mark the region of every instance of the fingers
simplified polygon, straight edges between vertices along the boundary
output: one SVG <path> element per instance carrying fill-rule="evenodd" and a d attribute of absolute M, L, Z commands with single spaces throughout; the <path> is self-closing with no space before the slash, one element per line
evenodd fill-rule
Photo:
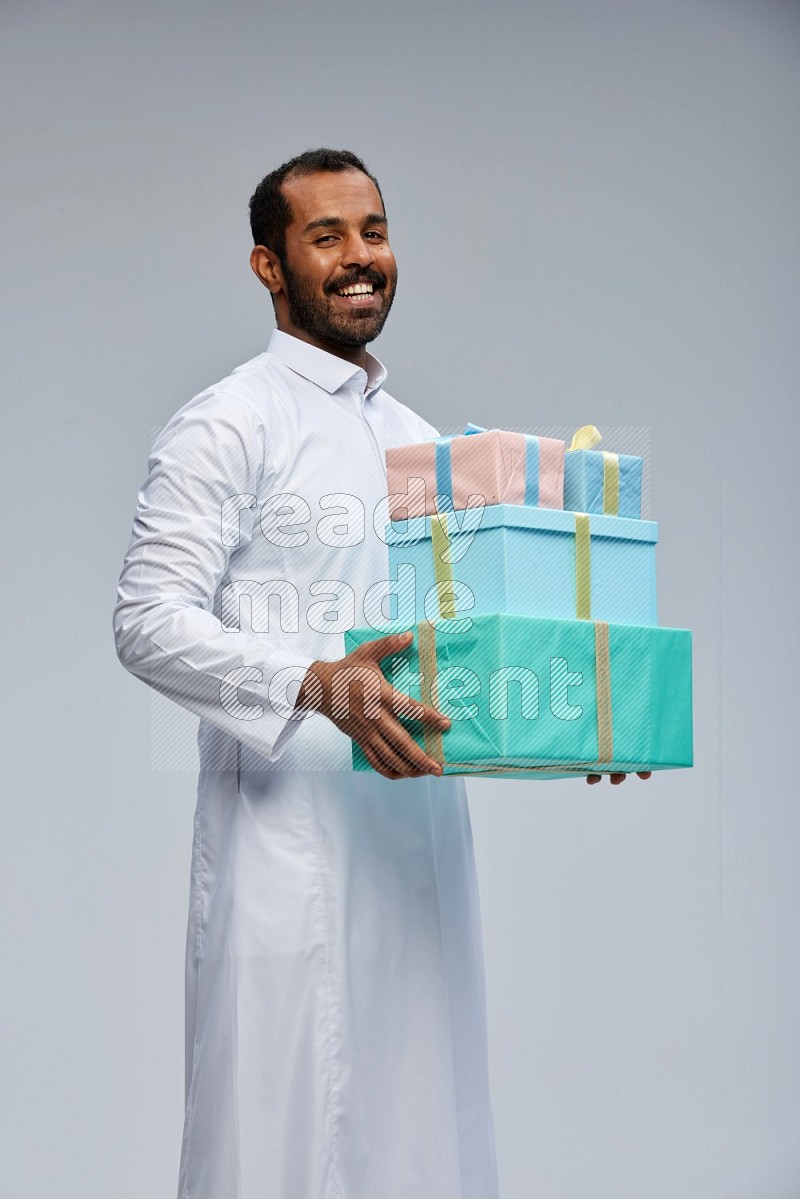
<path fill-rule="evenodd" d="M 364 689 L 362 704 L 362 721 L 374 726 L 377 734 L 386 738 L 406 753 L 417 747 L 412 737 L 400 722 L 400 718 L 432 726 L 443 732 L 450 728 L 451 722 L 449 718 L 435 709 L 395 689 L 384 679 L 380 689 Z"/>
<path fill-rule="evenodd" d="M 428 706 L 397 690 L 392 688 L 391 703 L 392 710 L 396 716 L 416 720 L 422 723 L 445 729 L 450 727 L 451 722 L 449 718 L 434 708 Z"/>
<path fill-rule="evenodd" d="M 618 785 L 627 779 L 627 773 L 610 773 L 610 778 L 612 785 Z M 600 782 L 603 776 L 600 774 L 590 774 L 586 776 L 586 782 L 591 785 Z M 652 773 L 650 770 L 643 772 L 637 772 L 637 777 L 644 780 L 649 779 Z"/>
<path fill-rule="evenodd" d="M 430 774 L 442 775 L 442 767 L 432 759 L 398 726 L 402 741 L 390 741 L 385 726 L 381 733 L 374 729 L 368 741 L 362 742 L 362 748 L 373 766 L 389 777 L 419 777 Z M 375 758 L 381 765 L 375 765 Z"/>
<path fill-rule="evenodd" d="M 408 647 L 413 639 L 413 633 L 408 631 L 403 633 L 390 635 L 361 643 L 356 652 L 361 656 L 366 656 L 376 661 L 386 657 L 393 653 L 397 653 Z"/>
<path fill-rule="evenodd" d="M 391 702 L 391 710 L 395 715 L 444 729 L 450 728 L 451 720 L 435 709 L 389 686 L 386 692 L 382 687 L 381 706 L 389 698 Z M 413 639 L 413 632 L 409 631 L 404 633 L 390 635 L 360 644 L 356 652 L 377 662 L 408 647 Z M 374 698 L 369 715 L 376 716 L 378 706 Z"/>
<path fill-rule="evenodd" d="M 405 777 L 400 773 L 392 768 L 380 754 L 370 745 L 363 744 L 361 747 L 368 762 L 376 772 L 392 780 L 396 780 Z"/>
<path fill-rule="evenodd" d="M 380 727 L 375 730 L 378 737 L 388 744 L 392 750 L 408 762 L 410 766 L 421 773 L 441 774 L 441 768 L 438 762 L 428 755 L 425 751 L 403 727 L 395 718 L 387 714 Z"/>
<path fill-rule="evenodd" d="M 429 756 L 392 713 L 391 705 L 385 703 L 377 719 L 368 719 L 365 735 L 361 741 L 362 745 L 369 744 L 374 751 L 404 776 L 442 773 L 439 763 Z M 433 712 L 433 716 L 439 719 L 440 714 Z"/>

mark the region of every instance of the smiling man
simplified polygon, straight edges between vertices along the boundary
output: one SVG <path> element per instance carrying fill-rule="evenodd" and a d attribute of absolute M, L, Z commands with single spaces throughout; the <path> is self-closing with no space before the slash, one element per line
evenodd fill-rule
<path fill-rule="evenodd" d="M 480 919 L 468 809 L 462 779 L 446 777 L 409 734 L 399 715 L 444 729 L 444 717 L 392 688 L 378 662 L 408 641 L 384 636 L 344 656 L 344 636 L 388 572 L 387 547 L 369 519 L 356 530 L 343 518 L 356 505 L 370 515 L 385 502 L 385 449 L 436 435 L 434 427 L 385 392 L 386 369 L 365 347 L 380 333 L 393 302 L 397 275 L 380 188 L 361 161 L 349 152 L 315 150 L 293 159 L 263 179 L 251 200 L 252 269 L 271 294 L 277 325 L 266 350 L 184 405 L 155 441 L 119 586 L 114 629 L 120 659 L 136 675 L 200 716 L 200 777 L 194 829 L 186 953 L 186 1108 L 179 1181 L 179 1199 L 495 1199 L 497 1186 L 486 1054 L 486 1025 Z M 266 596 L 310 597 L 308 609 L 277 620 Z M 346 707 L 337 700 L 336 680 L 354 672 L 359 680 Z M 358 741 L 376 773 L 351 771 L 352 740 Z M 241 607 L 230 619 L 231 585 Z"/>
<path fill-rule="evenodd" d="M 388 239 L 388 226 L 377 182 L 359 168 L 334 173 L 287 175 L 278 189 L 271 175 L 260 186 L 251 200 L 251 222 L 254 238 L 268 238 L 273 248 L 257 243 L 250 258 L 253 270 L 273 294 L 278 329 L 363 366 L 366 361 L 366 345 L 379 335 L 393 301 L 397 275 L 396 264 Z M 288 212 L 292 218 L 287 230 L 282 228 Z"/>

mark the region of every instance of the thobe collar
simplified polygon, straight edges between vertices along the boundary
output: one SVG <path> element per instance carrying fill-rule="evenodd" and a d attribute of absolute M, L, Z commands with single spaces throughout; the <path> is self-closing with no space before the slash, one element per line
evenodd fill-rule
<path fill-rule="evenodd" d="M 266 352 L 304 378 L 319 386 L 330 394 L 343 390 L 355 390 L 368 396 L 381 387 L 387 376 L 386 367 L 375 357 L 367 352 L 366 370 L 296 337 L 276 329 L 272 333 Z"/>

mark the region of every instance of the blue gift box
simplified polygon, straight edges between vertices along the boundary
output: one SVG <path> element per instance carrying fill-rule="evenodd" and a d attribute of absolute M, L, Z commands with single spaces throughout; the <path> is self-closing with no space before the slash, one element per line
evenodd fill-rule
<path fill-rule="evenodd" d="M 398 600 L 397 612 L 390 617 L 403 627 L 424 619 L 432 622 L 464 616 L 506 613 L 558 619 L 588 619 L 643 626 L 657 626 L 655 555 L 658 527 L 655 522 L 513 505 L 493 505 L 394 522 L 386 526 L 392 589 Z"/>
<path fill-rule="evenodd" d="M 567 451 L 564 458 L 564 510 L 601 514 L 638 519 L 641 515 L 643 461 L 641 457 L 623 454 L 613 455 L 601 451 L 576 449 Z M 609 468 L 616 460 L 617 479 L 609 487 Z"/>

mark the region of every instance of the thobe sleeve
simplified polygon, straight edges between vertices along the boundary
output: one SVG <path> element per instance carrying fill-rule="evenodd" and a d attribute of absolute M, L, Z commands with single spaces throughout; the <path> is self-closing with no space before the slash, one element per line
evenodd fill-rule
<path fill-rule="evenodd" d="M 272 761 L 277 760 L 308 711 L 295 711 L 293 706 L 299 685 L 313 659 L 297 650 L 291 637 L 225 628 L 214 608 L 216 593 L 226 573 L 231 552 L 223 535 L 223 505 L 234 496 L 250 497 L 255 504 L 266 447 L 265 428 L 247 404 L 235 397 L 211 394 L 178 413 L 154 442 L 147 479 L 140 491 L 131 540 L 120 579 L 113 624 L 118 656 L 125 667 L 159 691 Z"/>

